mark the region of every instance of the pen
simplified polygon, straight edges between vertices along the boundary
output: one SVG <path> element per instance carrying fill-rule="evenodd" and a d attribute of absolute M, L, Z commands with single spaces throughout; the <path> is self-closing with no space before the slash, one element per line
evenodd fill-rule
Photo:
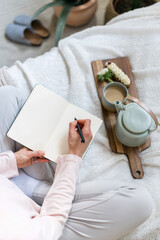
<path fill-rule="evenodd" d="M 77 128 L 81 138 L 81 143 L 85 143 L 85 140 L 81 129 L 78 123 L 77 121 L 77 123 Z M 78 121 L 77 120 L 75 117 L 74 120 Z"/>

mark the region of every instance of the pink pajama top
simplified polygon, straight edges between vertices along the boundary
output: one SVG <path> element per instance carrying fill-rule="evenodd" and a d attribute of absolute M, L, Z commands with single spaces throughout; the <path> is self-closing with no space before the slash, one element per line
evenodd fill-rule
<path fill-rule="evenodd" d="M 18 175 L 18 171 L 15 157 L 14 153 L 10 151 L 0 154 L 0 240 L 57 240 L 61 236 L 64 225 L 67 219 L 72 205 L 72 201 L 74 197 L 76 183 L 79 167 L 81 162 L 81 158 L 75 155 L 70 154 L 61 156 L 58 157 L 58 161 L 55 175 L 55 179 L 53 184 L 46 197 L 42 206 L 41 207 L 28 197 L 13 183 L 8 179 L 17 175 Z"/>

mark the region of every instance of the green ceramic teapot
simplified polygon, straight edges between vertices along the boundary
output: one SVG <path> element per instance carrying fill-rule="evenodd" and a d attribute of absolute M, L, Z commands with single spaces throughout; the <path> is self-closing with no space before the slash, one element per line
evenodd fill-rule
<path fill-rule="evenodd" d="M 132 147 L 136 147 L 141 145 L 144 144 L 149 137 L 151 132 L 157 129 L 158 123 L 157 119 L 154 113 L 143 103 L 138 99 L 130 96 L 127 96 L 123 101 L 123 102 L 116 101 L 114 102 L 118 115 L 116 124 L 115 128 L 115 132 L 116 136 L 121 143 L 127 146 Z M 127 101 L 131 101 L 131 103 L 126 104 Z"/>

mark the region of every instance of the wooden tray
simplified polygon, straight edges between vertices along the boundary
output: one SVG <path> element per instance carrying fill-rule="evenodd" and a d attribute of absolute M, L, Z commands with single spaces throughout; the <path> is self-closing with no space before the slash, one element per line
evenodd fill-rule
<path fill-rule="evenodd" d="M 149 147 L 151 143 L 150 139 L 148 139 L 146 143 L 138 147 L 133 147 L 135 148 L 125 146 L 120 143 L 116 137 L 114 129 L 116 121 L 116 117 L 117 113 L 110 112 L 105 109 L 102 106 L 105 126 L 106 128 L 110 146 L 113 152 L 126 154 L 127 158 L 128 157 L 131 173 L 134 178 L 139 179 L 143 177 L 144 175 L 140 157 L 139 156 L 140 152 Z M 97 80 L 97 73 L 104 68 L 106 61 L 110 60 L 115 63 L 119 67 L 126 73 L 131 80 L 131 83 L 129 88 L 128 89 L 130 95 L 134 97 L 139 98 L 135 83 L 131 69 L 128 57 L 122 57 L 118 58 L 103 60 L 99 60 L 91 62 L 94 75 L 94 77 L 98 94 L 101 104 L 102 92 L 104 87 L 107 83 L 108 82 L 99 83 Z"/>

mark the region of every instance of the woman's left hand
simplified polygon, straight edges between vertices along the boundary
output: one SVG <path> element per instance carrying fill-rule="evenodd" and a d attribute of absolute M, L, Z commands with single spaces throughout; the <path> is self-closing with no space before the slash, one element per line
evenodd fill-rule
<path fill-rule="evenodd" d="M 23 148 L 18 151 L 14 153 L 16 158 L 17 163 L 17 167 L 19 168 L 23 168 L 38 162 L 43 163 L 49 162 L 50 161 L 44 158 L 45 153 L 44 152 L 39 150 L 35 151 L 32 151 L 25 147 Z"/>

